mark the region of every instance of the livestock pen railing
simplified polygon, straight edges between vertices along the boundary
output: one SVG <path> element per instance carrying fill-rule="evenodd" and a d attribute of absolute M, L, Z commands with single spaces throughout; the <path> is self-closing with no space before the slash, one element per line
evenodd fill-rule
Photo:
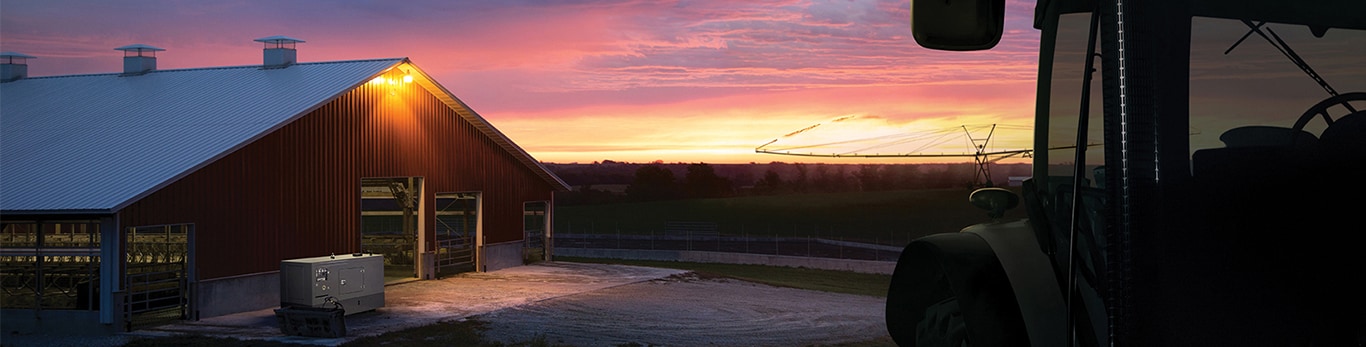
<path fill-rule="evenodd" d="M 64 249 L 42 248 L 0 248 L 0 307 L 11 309 L 66 309 L 93 310 L 98 299 L 100 253 L 98 248 L 68 248 Z"/>
<path fill-rule="evenodd" d="M 101 253 L 100 225 L 98 221 L 82 220 L 54 221 L 6 221 L 0 224 L 0 308 L 9 309 L 58 310 L 96 310 L 99 296 Z"/>

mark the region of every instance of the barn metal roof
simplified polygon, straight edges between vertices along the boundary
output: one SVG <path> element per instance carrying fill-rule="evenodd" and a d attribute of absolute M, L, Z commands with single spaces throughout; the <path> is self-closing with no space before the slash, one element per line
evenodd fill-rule
<path fill-rule="evenodd" d="M 0 84 L 0 213 L 111 213 L 256 140 L 399 65 L 411 63 L 405 58 L 293 64 L 287 68 L 263 69 L 260 65 L 213 68 L 159 70 L 136 76 L 101 74 L 27 78 Z M 443 88 L 425 76 L 422 84 L 543 178 L 565 190 L 567 185 Z"/>

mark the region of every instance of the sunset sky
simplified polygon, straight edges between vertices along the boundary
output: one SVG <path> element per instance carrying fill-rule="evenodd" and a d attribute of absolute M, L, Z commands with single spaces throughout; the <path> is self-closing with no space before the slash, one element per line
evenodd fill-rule
<path fill-rule="evenodd" d="M 158 69 L 168 69 L 261 64 L 259 37 L 285 35 L 307 41 L 298 46 L 300 62 L 407 57 L 541 161 L 564 163 L 601 161 L 742 163 L 771 161 L 853 163 L 866 161 L 849 158 L 808 158 L 755 153 L 755 148 L 775 140 L 770 149 L 879 137 L 906 143 L 896 146 L 862 143 L 855 147 L 817 146 L 801 150 L 821 154 L 859 150 L 863 153 L 968 152 L 970 142 L 961 127 L 1000 124 L 992 141 L 996 150 L 1028 147 L 1039 32 L 1031 28 L 1034 2 L 1008 1 L 1006 34 L 998 48 L 982 52 L 939 52 L 918 47 L 910 36 L 909 1 L 747 1 L 725 0 L 671 1 L 331 1 L 62 1 L 6 0 L 0 6 L 0 49 L 39 57 L 28 62 L 30 77 L 121 71 L 121 54 L 113 48 L 138 42 L 158 47 Z M 940 134 L 934 147 L 907 140 L 923 134 Z M 935 161 L 970 162 L 971 157 Z M 818 124 L 812 130 L 784 136 Z M 912 162 L 904 158 L 880 162 Z"/>

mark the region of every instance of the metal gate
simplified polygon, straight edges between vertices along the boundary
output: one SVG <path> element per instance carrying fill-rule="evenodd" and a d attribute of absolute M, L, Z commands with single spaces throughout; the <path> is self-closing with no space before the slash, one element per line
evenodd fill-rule
<path fill-rule="evenodd" d="M 546 244 L 546 231 L 548 227 L 547 212 L 549 203 L 542 201 L 524 203 L 523 218 L 524 240 L 524 249 L 523 253 L 524 263 L 531 263 L 543 261 L 547 259 L 549 254 Z"/>
<path fill-rule="evenodd" d="M 435 234 L 437 246 L 436 259 L 437 276 L 439 276 L 475 270 L 476 248 L 476 239 L 478 235 L 479 211 L 479 193 L 443 193 L 436 195 L 436 223 Z"/>
<path fill-rule="evenodd" d="M 130 331 L 143 327 L 159 325 L 188 318 L 189 289 L 189 238 L 192 231 L 192 225 L 167 225 L 169 226 L 137 227 L 127 229 L 126 250 L 123 279 L 125 290 L 123 301 L 125 329 Z"/>

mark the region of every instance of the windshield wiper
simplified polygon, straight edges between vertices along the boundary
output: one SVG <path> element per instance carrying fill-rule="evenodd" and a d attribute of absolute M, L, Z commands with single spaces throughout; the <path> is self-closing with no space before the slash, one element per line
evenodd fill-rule
<path fill-rule="evenodd" d="M 1249 32 L 1245 34 L 1223 53 L 1227 55 L 1252 34 L 1255 33 L 1262 37 L 1269 43 L 1289 59 L 1319 85 L 1332 96 L 1337 96 L 1340 94 L 1325 80 L 1284 41 L 1273 31 L 1270 28 L 1262 29 L 1266 22 L 1255 23 L 1245 19 L 1241 21 L 1250 28 Z M 1321 35 L 1317 31 L 1315 35 Z M 1351 112 L 1357 112 L 1353 108 Z M 1352 108 L 1348 104 L 1347 108 Z"/>

